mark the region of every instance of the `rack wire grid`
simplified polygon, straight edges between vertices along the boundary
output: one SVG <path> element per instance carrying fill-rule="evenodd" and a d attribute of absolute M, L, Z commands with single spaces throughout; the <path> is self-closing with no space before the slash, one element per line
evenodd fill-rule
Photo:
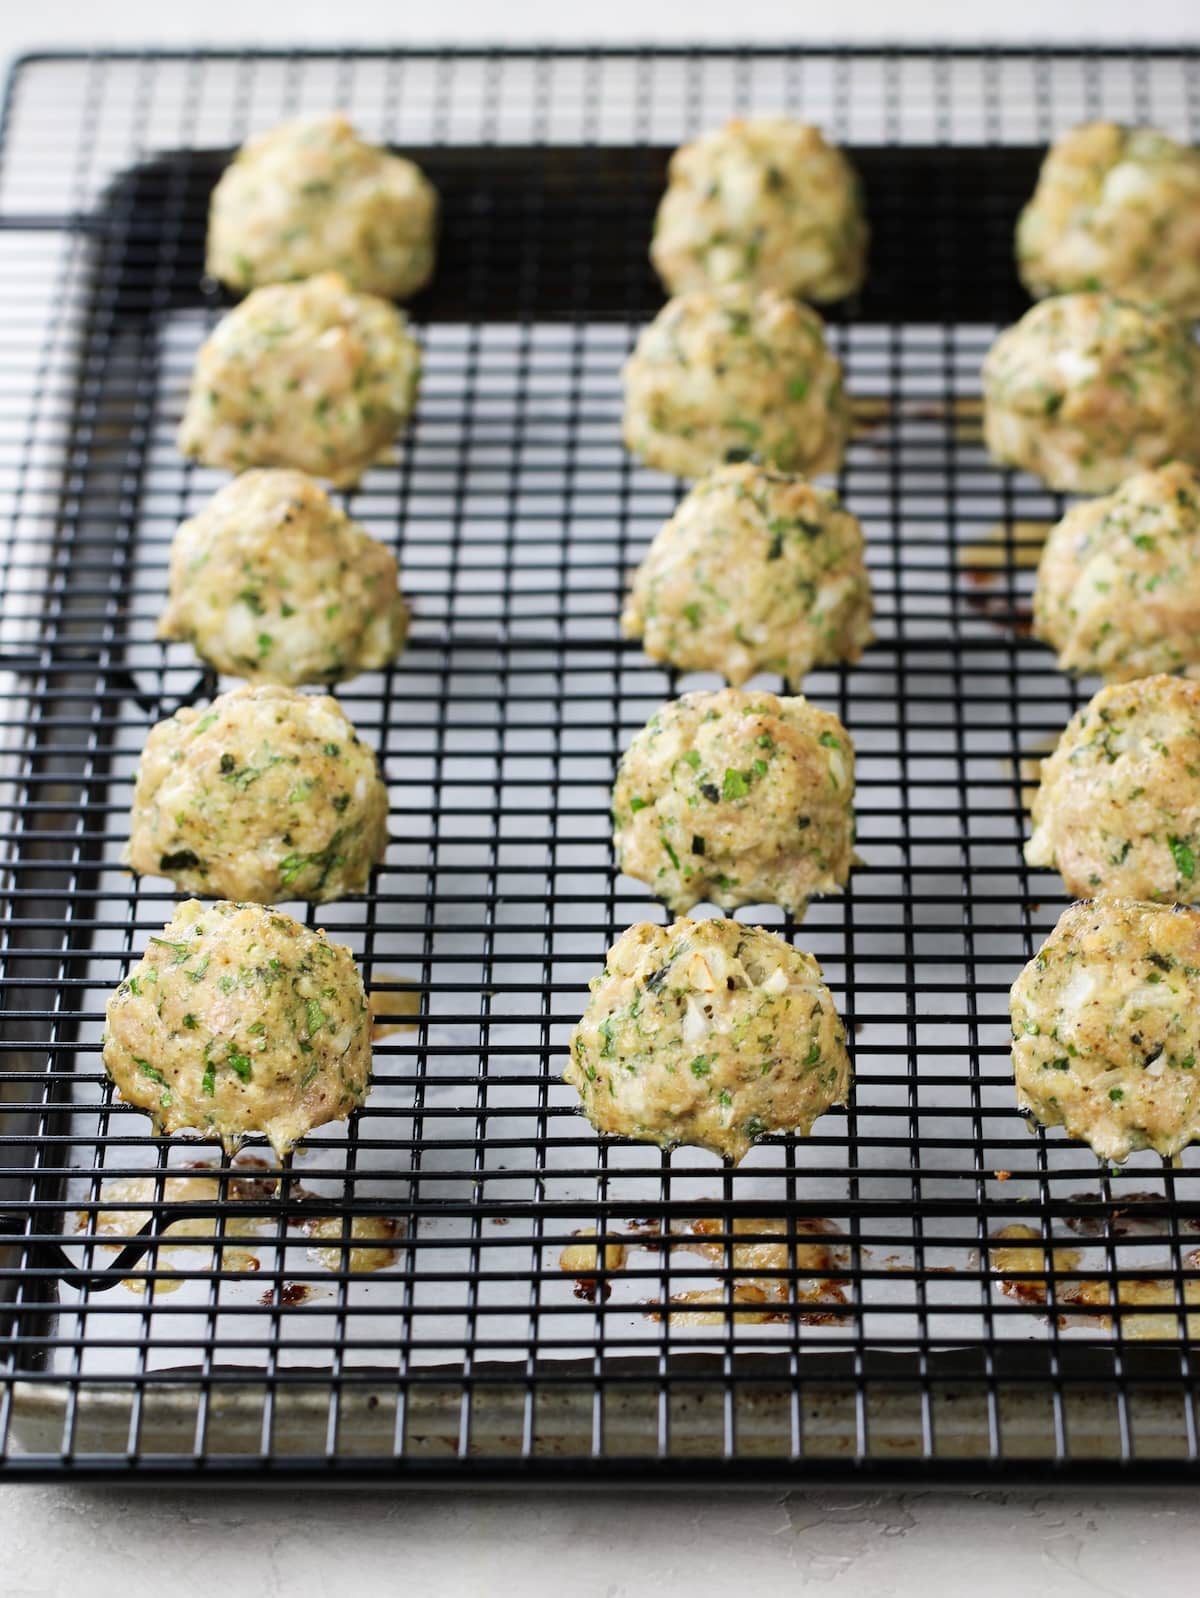
<path fill-rule="evenodd" d="M 1022 864 L 1028 767 L 1092 688 L 1067 682 L 1027 632 L 1031 557 L 1062 501 L 987 460 L 978 431 L 979 364 L 990 341 L 1025 305 L 1012 268 L 1012 225 L 1050 137 L 1094 115 L 1200 132 L 1200 73 L 1189 51 L 637 50 L 37 55 L 18 63 L 5 100 L 0 168 L 0 486 L 3 883 L 0 1147 L 0 1459 L 9 1476 L 316 1474 L 381 1481 L 648 1479 L 1180 1478 L 1197 1474 L 1197 1418 L 1188 1308 L 1199 1294 L 1197 1161 L 1136 1156 L 1119 1172 L 1017 1116 L 1009 1066 L 1008 986 L 1062 908 L 1061 883 Z M 98 1054 L 104 999 L 171 912 L 171 893 L 120 868 L 137 751 L 156 720 L 218 688 L 183 648 L 154 642 L 172 532 L 223 480 L 179 458 L 172 441 L 196 348 L 224 306 L 202 269 L 207 195 L 232 146 L 285 116 L 335 106 L 424 165 L 444 197 L 438 279 L 412 306 L 427 363 L 418 413 L 392 464 L 371 471 L 348 505 L 397 550 L 417 619 L 401 661 L 338 692 L 387 771 L 394 839 L 365 896 L 309 914 L 356 951 L 369 986 L 417 1007 L 408 1030 L 380 1031 L 369 1102 L 278 1166 L 191 1139 L 161 1140 L 106 1085 Z M 748 110 L 783 110 L 821 123 L 860 165 L 874 234 L 868 289 L 831 319 L 858 418 L 839 491 L 867 529 L 879 638 L 857 668 L 815 671 L 806 691 L 849 724 L 858 750 L 861 871 L 796 927 L 770 906 L 742 911 L 816 953 L 849 1027 L 857 1072 L 853 1098 L 805 1139 L 770 1137 L 734 1170 L 708 1154 L 596 1138 L 560 1079 L 568 1034 L 613 937 L 662 908 L 613 868 L 607 803 L 617 755 L 659 702 L 714 678 L 669 675 L 618 634 L 622 590 L 681 486 L 636 466 L 619 444 L 620 364 L 661 297 L 645 254 L 669 150 L 684 137 Z"/>

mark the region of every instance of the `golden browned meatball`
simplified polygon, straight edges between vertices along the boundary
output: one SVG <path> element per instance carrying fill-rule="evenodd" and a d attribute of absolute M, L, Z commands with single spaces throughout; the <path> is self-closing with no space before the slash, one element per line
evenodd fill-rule
<path fill-rule="evenodd" d="M 1144 1147 L 1170 1158 L 1200 1134 L 1200 912 L 1112 897 L 1069 906 L 1037 956 L 1025 968 L 1012 987 L 1013 1064 L 1018 1104 L 1046 1125 L 1063 1125 L 1070 1136 L 1088 1143 L 1103 1159 L 1120 1162 Z"/>
<path fill-rule="evenodd" d="M 365 889 L 371 868 L 381 860 L 387 845 L 388 796 L 373 751 L 361 741 L 335 699 L 272 685 L 244 686 L 218 698 L 206 710 L 187 706 L 154 728 L 146 741 L 136 778 L 128 862 L 138 873 L 169 876 L 182 891 L 270 903 L 293 898 L 323 903 Z"/>
<path fill-rule="evenodd" d="M 665 704 L 636 736 L 620 763 L 613 792 L 614 848 L 620 870 L 644 882 L 677 914 L 708 898 L 728 910 L 746 903 L 774 902 L 802 917 L 810 897 L 844 887 L 854 860 L 854 747 L 839 718 L 799 697 L 781 699 L 771 694 L 729 689 L 714 693 L 693 693 Z"/>
<path fill-rule="evenodd" d="M 741 284 L 710 291 L 695 291 L 672 299 L 642 331 L 624 370 L 625 400 L 623 434 L 626 446 L 648 465 L 690 479 L 726 462 L 756 458 L 775 468 L 818 474 L 839 469 L 849 429 L 849 408 L 843 388 L 841 365 L 826 348 L 823 323 L 815 311 L 771 290 L 754 293 Z"/>
<path fill-rule="evenodd" d="M 328 270 L 340 272 L 351 287 L 384 297 L 405 298 L 426 284 L 433 271 L 438 205 L 436 192 L 415 164 L 361 140 L 344 114 L 335 112 L 286 122 L 244 144 L 215 186 L 209 212 L 206 270 L 241 292 L 271 282 L 300 279 Z"/>
<path fill-rule="evenodd" d="M 219 491 L 201 513 L 180 525 L 171 549 L 169 602 L 157 628 L 160 639 L 189 639 L 199 656 L 223 673 L 289 685 L 340 680 L 385 665 L 400 652 L 407 632 L 409 611 L 399 589 L 396 557 L 332 503 L 321 487 L 303 472 L 283 469 L 248 470 Z"/>
<path fill-rule="evenodd" d="M 394 437 L 415 406 L 421 359 L 403 314 L 381 298 L 351 292 L 343 276 L 327 272 L 294 284 L 277 284 L 258 289 L 222 318 L 199 352 L 177 444 L 181 452 L 208 465 L 239 472 L 253 466 L 292 466 L 342 486 L 356 484 L 369 465 L 387 456 Z"/>
<path fill-rule="evenodd" d="M 719 468 L 696 483 L 655 538 L 636 575 L 620 625 L 626 636 L 641 637 L 647 654 L 683 670 L 716 669 L 736 686 L 761 669 L 780 673 L 790 684 L 798 684 L 814 665 L 858 660 L 871 638 L 871 593 L 861 525 L 829 492 L 814 487 L 803 478 L 744 464 Z"/>
<path fill-rule="evenodd" d="M 1147 900 L 1191 902 L 1200 897 L 1200 682 L 1162 675 L 1105 687 L 1069 723 L 1054 753 L 1044 762 L 1032 809 L 1034 831 L 1024 850 L 1030 866 L 1057 867 L 1070 894 L 1081 897 L 1097 893 Z"/>
<path fill-rule="evenodd" d="M 609 950 L 604 971 L 590 982 L 591 1001 L 572 1037 L 565 1079 L 579 1091 L 585 1113 L 599 1131 L 672 1147 L 692 1143 L 739 1162 L 757 1138 L 769 1132 L 809 1131 L 820 1114 L 846 1099 L 852 1078 L 844 1031 L 816 960 L 767 931 L 728 920 L 679 920 L 666 929 L 644 923 L 629 928 Z"/>
<path fill-rule="evenodd" d="M 788 118 L 737 119 L 679 148 L 671 158 L 668 187 L 657 212 L 651 258 L 669 294 L 739 281 L 820 302 L 837 300 L 859 289 L 863 279 L 868 235 L 856 173 L 841 150 L 828 144 L 817 127 Z"/>
<path fill-rule="evenodd" d="M 1200 666 L 1200 473 L 1183 462 L 1175 463 L 1128 478 L 1113 495 L 1074 506 L 1050 532 L 1041 559 L 1034 602 L 1034 633 L 1057 650 L 1060 669 L 1076 673 L 1097 673 L 1110 682 Z"/>
<path fill-rule="evenodd" d="M 1200 153 L 1153 128 L 1091 122 L 1069 131 L 1054 142 L 1043 164 L 1034 196 L 1021 214 L 1017 230 L 1017 256 L 1022 279 L 1033 296 L 1085 290 L 1104 290 L 1137 303 L 1155 304 L 1182 317 L 1200 317 Z"/>
<path fill-rule="evenodd" d="M 1200 356 L 1185 326 L 1164 313 L 1120 301 L 1106 294 L 1072 294 L 1042 301 L 994 342 L 983 367 L 986 445 L 997 463 L 1024 467 L 1058 490 L 1100 494 L 1115 489 L 1126 476 L 1172 459 L 1200 460 Z"/>
<path fill-rule="evenodd" d="M 370 1018 L 363 985 L 350 951 L 277 911 L 256 905 L 189 900 L 178 907 L 173 918 L 107 1002 L 103 1062 L 122 1099 L 150 1113 L 156 1134 L 191 1128 L 220 1139 L 232 1153 L 250 1133 L 262 1132 L 280 1157 L 317 1125 L 344 1118 L 366 1098 L 371 1065 Z"/>

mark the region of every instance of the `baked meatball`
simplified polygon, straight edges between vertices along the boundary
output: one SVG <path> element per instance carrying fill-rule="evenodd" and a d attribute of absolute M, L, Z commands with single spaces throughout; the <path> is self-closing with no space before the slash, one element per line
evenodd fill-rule
<path fill-rule="evenodd" d="M 1024 850 L 1029 866 L 1057 867 L 1070 894 L 1079 897 L 1100 893 L 1144 900 L 1191 902 L 1200 897 L 1200 682 L 1160 675 L 1103 688 L 1069 723 L 1055 751 L 1045 760 L 1032 807 L 1033 833 Z"/>
<path fill-rule="evenodd" d="M 291 899 L 324 902 L 362 891 L 387 846 L 388 795 L 374 753 L 361 741 L 336 700 L 274 685 L 244 686 L 221 696 L 205 709 L 185 707 L 150 731 L 137 771 L 127 863 L 139 874 L 169 876 L 182 891 L 268 903 Z"/>
<path fill-rule="evenodd" d="M 345 1117 L 366 1098 L 371 1065 L 370 1020 L 363 984 L 350 951 L 278 911 L 253 904 L 185 901 L 158 937 L 151 937 L 146 954 L 108 999 L 102 1060 L 122 1099 L 150 1113 L 157 1135 L 190 1127 L 220 1139 L 232 1153 L 250 1133 L 262 1132 L 280 1158 L 313 1128 Z"/>
<path fill-rule="evenodd" d="M 815 311 L 770 289 L 756 294 L 741 284 L 710 291 L 694 291 L 671 300 L 642 331 L 624 370 L 625 403 L 622 433 L 627 447 L 648 465 L 685 478 L 696 478 L 723 462 L 756 458 L 771 466 L 816 474 L 839 469 L 851 420 L 839 363 L 826 347 L 822 320 Z"/>
<path fill-rule="evenodd" d="M 1164 313 L 1120 301 L 1106 294 L 1063 295 L 1038 304 L 994 342 L 983 368 L 985 438 L 996 462 L 1023 467 L 1059 490 L 1098 494 L 1114 490 L 1125 477 L 1173 458 L 1200 460 L 1200 356 L 1185 326 Z"/>
<path fill-rule="evenodd" d="M 421 359 L 403 314 L 382 299 L 351 292 L 343 276 L 327 273 L 296 283 L 259 288 L 221 319 L 199 352 L 178 440 L 180 452 L 211 466 L 238 472 L 252 466 L 291 466 L 341 485 L 354 485 L 371 463 L 386 457 L 394 437 L 415 406 Z"/>
<path fill-rule="evenodd" d="M 336 269 L 354 289 L 386 297 L 406 298 L 429 281 L 434 263 L 438 205 L 436 192 L 415 164 L 361 140 L 345 116 L 336 112 L 287 122 L 245 143 L 217 182 L 209 208 L 206 271 L 237 291 Z"/>
<path fill-rule="evenodd" d="M 636 575 L 621 623 L 625 636 L 642 638 L 647 655 L 683 670 L 714 669 L 736 686 L 760 670 L 770 670 L 797 686 L 813 666 L 858 660 L 871 638 L 871 593 L 860 523 L 829 493 L 800 478 L 742 463 L 718 469 L 696 483 L 655 538 Z"/>
<path fill-rule="evenodd" d="M 772 694 L 727 689 L 714 693 L 690 693 L 663 706 L 637 735 L 620 762 L 613 792 L 614 848 L 619 869 L 648 885 L 676 914 L 707 898 L 727 909 L 748 903 L 773 902 L 802 917 L 810 897 L 842 888 L 854 862 L 854 752 L 851 738 L 837 717 L 800 697 L 781 699 Z"/>
<path fill-rule="evenodd" d="M 652 261 L 669 294 L 738 282 L 820 302 L 834 301 L 855 292 L 863 281 L 868 236 L 857 175 L 841 150 L 828 144 L 817 127 L 782 116 L 749 120 L 737 119 L 676 150 L 670 162 L 668 187 L 658 209 L 651 251 Z"/>
<path fill-rule="evenodd" d="M 1060 669 L 1075 673 L 1096 673 L 1112 682 L 1200 665 L 1200 473 L 1185 463 L 1175 462 L 1128 478 L 1113 495 L 1075 505 L 1049 533 L 1041 560 L 1034 602 L 1034 633 L 1057 650 Z"/>
<path fill-rule="evenodd" d="M 1052 145 L 1041 169 L 1035 193 L 1019 218 L 1016 243 L 1020 275 L 1032 296 L 1101 289 L 1135 302 L 1157 305 L 1181 317 L 1200 317 L 1200 151 L 1181 145 L 1156 129 L 1093 121 L 1067 132 Z"/>
<path fill-rule="evenodd" d="M 168 604 L 157 629 L 159 638 L 190 640 L 198 655 L 221 672 L 283 684 L 335 681 L 388 664 L 403 647 L 410 613 L 398 588 L 397 559 L 331 502 L 321 487 L 304 473 L 283 468 L 248 471 L 222 489 L 201 513 L 180 525 L 172 545 Z"/>
<path fill-rule="evenodd" d="M 1143 1147 L 1172 1157 L 1200 1134 L 1200 912 L 1108 897 L 1069 906 L 1037 956 L 1025 968 L 1012 987 L 1013 1064 L 1018 1104 L 1046 1125 L 1063 1125 L 1070 1136 L 1088 1143 L 1103 1159 L 1119 1162 Z"/>
<path fill-rule="evenodd" d="M 680 920 L 665 928 L 644 923 L 629 928 L 609 950 L 604 971 L 590 982 L 591 1000 L 573 1035 L 565 1077 L 579 1092 L 585 1113 L 599 1131 L 672 1147 L 690 1143 L 737 1162 L 763 1133 L 799 1131 L 805 1135 L 831 1105 L 845 1102 L 852 1078 L 844 1031 L 817 961 L 768 931 L 724 919 Z"/>

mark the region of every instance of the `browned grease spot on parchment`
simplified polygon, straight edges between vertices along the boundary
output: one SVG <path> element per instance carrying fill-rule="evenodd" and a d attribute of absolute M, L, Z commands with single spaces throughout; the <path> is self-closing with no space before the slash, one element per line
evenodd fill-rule
<path fill-rule="evenodd" d="M 1007 573 L 1036 569 L 1039 564 L 1047 535 L 1052 524 L 1044 521 L 1021 520 L 994 524 L 981 539 L 959 546 L 955 553 L 956 564 L 969 586 L 967 598 L 971 607 L 1003 631 L 1026 637 L 1032 632 L 1033 612 L 1028 601 L 994 590 L 997 579 Z"/>
<path fill-rule="evenodd" d="M 274 1288 L 267 1288 L 258 1300 L 260 1305 L 270 1308 L 281 1307 L 285 1308 L 296 1307 L 308 1301 L 313 1294 L 313 1290 L 309 1284 L 287 1281 L 280 1286 L 278 1297 L 278 1306 Z"/>
<path fill-rule="evenodd" d="M 277 1195 L 279 1179 L 268 1164 L 250 1156 L 240 1158 L 225 1175 L 219 1166 L 203 1161 L 190 1162 L 181 1172 L 109 1179 L 100 1189 L 101 1206 L 93 1218 L 87 1210 L 76 1213 L 76 1231 L 114 1239 L 102 1246 L 119 1253 L 145 1225 L 151 1211 L 122 1209 L 128 1203 L 160 1205 L 266 1201 Z M 343 1224 L 341 1216 L 318 1214 L 288 1215 L 287 1226 L 327 1244 L 309 1249 L 310 1256 L 332 1272 L 346 1267 L 355 1275 L 381 1269 L 395 1262 L 397 1250 L 387 1245 L 402 1232 L 402 1222 L 389 1216 L 354 1216 L 349 1241 L 366 1245 L 345 1250 L 340 1246 Z M 187 1248 L 219 1249 L 222 1270 L 254 1272 L 262 1268 L 259 1257 L 245 1248 L 227 1244 L 217 1235 L 221 1219 L 213 1215 L 177 1218 L 165 1228 L 156 1250 L 161 1258 Z M 276 1229 L 276 1217 L 245 1212 L 224 1217 L 237 1236 Z M 185 1284 L 181 1277 L 155 1274 L 152 1279 L 156 1295 L 176 1292 Z M 293 1181 L 288 1188 L 292 1199 L 313 1202 L 319 1197 Z M 121 1284 L 136 1295 L 146 1293 L 147 1280 L 128 1278 Z M 306 1293 L 303 1298 L 286 1301 L 299 1304 L 314 1295 Z"/>
<path fill-rule="evenodd" d="M 1006 780 L 1012 782 L 1019 777 L 1019 790 L 1022 809 L 1027 814 L 1031 813 L 1034 799 L 1040 785 L 1043 764 L 1058 746 L 1061 734 L 1048 734 L 1036 740 L 1020 758 L 1016 766 L 1011 759 L 1003 758 L 998 763 Z"/>
<path fill-rule="evenodd" d="M 958 546 L 955 560 L 970 582 L 982 587 L 993 582 L 997 573 L 1012 570 L 1035 570 L 1039 564 L 1046 539 L 1053 524 L 1042 520 L 1018 520 L 1011 523 L 997 523 L 990 527 L 980 540 Z"/>
<path fill-rule="evenodd" d="M 988 1252 L 991 1269 L 999 1273 L 1021 1272 L 1025 1280 L 1001 1280 L 1001 1292 L 1020 1303 L 1046 1305 L 1049 1296 L 1045 1275 L 1045 1249 L 1039 1231 L 1022 1223 L 1013 1223 L 992 1233 Z M 1121 1275 L 1117 1282 L 1117 1303 L 1123 1310 L 1140 1309 L 1145 1312 L 1120 1315 L 1121 1335 L 1128 1340 L 1165 1340 L 1179 1337 L 1179 1310 L 1172 1282 L 1147 1275 Z M 1106 1314 L 1070 1315 L 1069 1309 L 1100 1310 L 1113 1303 L 1109 1282 L 1101 1278 L 1084 1277 L 1055 1283 L 1054 1292 L 1058 1326 L 1112 1327 L 1114 1316 Z M 1078 1270 L 1083 1256 L 1080 1249 L 1055 1247 L 1051 1252 L 1054 1273 Z M 1185 1281 L 1181 1283 L 1184 1305 L 1200 1307 L 1200 1281 Z M 1186 1315 L 1187 1338 L 1200 1337 L 1200 1314 Z M 1194 1250 L 1182 1260 L 1186 1270 L 1200 1268 L 1200 1250 Z"/>
<path fill-rule="evenodd" d="M 913 407 L 911 415 L 922 420 L 944 421 L 949 419 L 952 423 L 952 434 L 956 442 L 970 444 L 983 444 L 983 401 L 980 395 L 962 395 L 949 401 L 933 400 L 923 402 Z"/>
<path fill-rule="evenodd" d="M 604 1246 L 605 1270 L 622 1270 L 631 1250 L 696 1252 L 731 1274 L 727 1285 L 675 1293 L 666 1312 L 673 1326 L 724 1324 L 729 1318 L 756 1323 L 797 1318 L 806 1324 L 826 1323 L 838 1318 L 830 1311 L 846 1304 L 846 1280 L 838 1274 L 845 1269 L 849 1258 L 837 1226 L 822 1218 L 798 1218 L 793 1222 L 773 1217 L 738 1218 L 728 1227 L 718 1218 L 700 1218 L 666 1234 L 656 1221 L 637 1219 L 620 1235 L 610 1234 Z M 606 1299 L 612 1291 L 608 1281 L 597 1282 L 598 1245 L 592 1241 L 569 1244 L 560 1254 L 560 1268 L 576 1277 L 575 1295 L 594 1302 L 601 1289 Z M 663 1319 L 662 1307 L 650 1304 L 642 1311 L 653 1319 Z M 595 1232 L 589 1228 L 575 1237 L 594 1238 Z M 796 1315 L 797 1302 L 810 1306 Z"/>
<path fill-rule="evenodd" d="M 393 972 L 382 971 L 375 973 L 368 999 L 368 1006 L 372 1021 L 371 1036 L 374 1042 L 398 1032 L 416 1030 L 421 1011 L 422 993 L 410 979 Z"/>
<path fill-rule="evenodd" d="M 309 1249 L 309 1254 L 332 1271 L 346 1269 L 354 1275 L 378 1271 L 395 1263 L 398 1251 L 390 1244 L 401 1233 L 401 1223 L 395 1218 L 377 1215 L 358 1215 L 351 1218 L 347 1248 L 344 1219 L 336 1215 L 301 1219 L 298 1228 L 310 1237 L 327 1244 Z"/>
<path fill-rule="evenodd" d="M 858 395 L 851 398 L 852 428 L 850 437 L 857 439 L 868 437 L 892 419 L 896 408 L 891 397 L 884 395 Z"/>

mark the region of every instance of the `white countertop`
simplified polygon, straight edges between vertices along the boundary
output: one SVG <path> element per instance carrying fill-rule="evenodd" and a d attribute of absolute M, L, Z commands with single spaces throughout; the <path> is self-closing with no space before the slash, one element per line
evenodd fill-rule
<path fill-rule="evenodd" d="M 10 1598 L 86 1593 L 91 1598 L 200 1595 L 227 1588 L 258 1595 L 369 1595 L 400 1590 L 426 1598 L 467 1594 L 615 1598 L 637 1594 L 716 1591 L 748 1579 L 764 1594 L 811 1588 L 841 1594 L 970 1593 L 979 1598 L 1033 1591 L 1041 1598 L 1144 1594 L 1151 1569 L 1156 1590 L 1187 1592 L 1200 1559 L 1200 1523 L 1185 1495 L 1071 1493 L 692 1493 L 657 1497 L 616 1493 L 434 1494 L 221 1491 L 207 1492 L 47 1487 L 0 1489 L 0 1595 Z M 44 0 L 35 7 L 0 10 L 0 59 L 40 45 L 179 43 L 276 44 L 490 41 L 776 40 L 783 16 L 792 35 L 817 40 L 1121 40 L 1135 27 L 1140 42 L 1178 40 L 1187 20 L 1179 0 L 1089 0 L 1084 3 L 1011 0 L 985 8 L 948 0 L 916 0 L 901 11 L 881 0 L 844 0 L 835 8 L 741 0 L 736 10 L 704 0 L 682 6 L 615 0 L 593 10 L 537 0 L 502 9 L 474 0 L 447 0 L 427 9 L 363 0 L 292 0 L 286 7 L 227 0 L 165 6 L 146 0 L 117 0 L 90 10 L 71 0 Z"/>

